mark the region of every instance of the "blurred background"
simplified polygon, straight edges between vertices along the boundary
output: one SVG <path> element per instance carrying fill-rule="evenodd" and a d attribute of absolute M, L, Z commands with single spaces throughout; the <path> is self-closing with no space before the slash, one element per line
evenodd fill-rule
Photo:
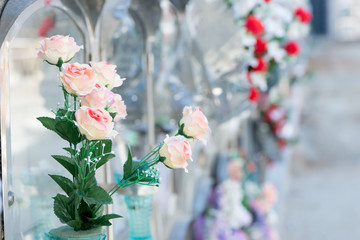
<path fill-rule="evenodd" d="M 123 219 L 113 221 L 113 226 L 107 229 L 109 239 L 171 239 L 301 240 L 360 240 L 360 211 L 356 191 L 360 186 L 359 144 L 360 140 L 360 110 L 355 105 L 359 101 L 360 79 L 360 0 L 285 0 L 261 1 L 261 4 L 278 4 L 257 14 L 263 17 L 271 11 L 272 20 L 283 17 L 285 25 L 276 25 L 275 30 L 287 32 L 281 37 L 270 38 L 269 42 L 279 38 L 281 47 L 289 40 L 296 40 L 301 50 L 297 57 L 287 56 L 266 74 L 249 77 L 255 67 L 249 63 L 247 37 L 240 14 L 257 0 L 226 1 L 213 0 L 0 0 L 0 40 L 1 146 L 3 214 L 2 237 L 6 239 L 43 239 L 43 232 L 60 225 L 52 210 L 52 197 L 61 190 L 49 180 L 48 173 L 65 174 L 64 170 L 50 159 L 51 154 L 60 154 L 64 142 L 42 127 L 35 117 L 50 116 L 62 98 L 55 69 L 37 59 L 35 47 L 42 38 L 58 34 L 70 35 L 85 48 L 72 61 L 105 60 L 118 66 L 117 72 L 127 80 L 115 91 L 121 95 L 127 105 L 128 117 L 115 127 L 120 135 L 113 141 L 117 157 L 97 177 L 103 186 L 116 183 L 121 177 L 128 144 L 133 149 L 134 155 L 141 156 L 152 146 L 177 129 L 177 120 L 185 105 L 200 106 L 209 119 L 212 133 L 207 145 L 197 144 L 193 146 L 193 163 L 189 163 L 189 174 L 159 166 L 162 185 L 151 193 L 148 215 L 141 213 L 145 222 L 139 222 L 124 201 L 124 192 L 115 193 L 114 203 L 107 211 L 124 215 Z M 312 22 L 293 30 L 299 37 L 289 37 L 291 23 L 302 24 L 294 13 L 299 6 L 312 13 Z M 265 78 L 267 88 L 252 92 L 256 79 Z M 136 225 L 143 229 L 150 226 L 146 233 L 137 232 Z"/>

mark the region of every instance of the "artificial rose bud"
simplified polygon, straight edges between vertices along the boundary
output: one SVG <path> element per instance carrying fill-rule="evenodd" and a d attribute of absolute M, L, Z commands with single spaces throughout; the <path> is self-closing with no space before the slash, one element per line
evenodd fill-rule
<path fill-rule="evenodd" d="M 265 58 L 259 57 L 257 58 L 257 62 L 255 66 L 251 66 L 251 70 L 257 72 L 266 72 L 267 70 L 267 62 L 263 59 Z"/>
<path fill-rule="evenodd" d="M 122 85 L 124 79 L 120 78 L 120 77 L 116 72 L 116 65 L 112 65 L 107 62 L 103 61 L 104 62 L 92 62 L 90 63 L 93 69 L 96 73 L 99 80 L 99 84 L 100 84 L 106 87 L 111 90 L 115 87 L 118 87 Z"/>
<path fill-rule="evenodd" d="M 191 158 L 192 153 L 191 148 L 189 142 L 185 140 L 186 139 L 182 136 L 173 136 L 171 137 L 167 136 L 162 147 L 160 148 L 159 152 L 160 158 L 163 158 L 162 162 L 168 167 L 172 169 L 183 168 L 187 173 L 188 171 L 186 167 L 188 166 L 187 159 L 193 160 Z"/>
<path fill-rule="evenodd" d="M 180 127 L 180 133 L 187 137 L 191 138 L 198 139 L 206 143 L 204 139 L 205 135 L 211 131 L 209 127 L 207 118 L 205 116 L 202 111 L 200 107 L 196 107 L 193 111 L 191 106 L 185 106 L 183 110 L 183 116 L 179 123 Z"/>
<path fill-rule="evenodd" d="M 299 44 L 295 41 L 288 41 L 285 45 L 285 47 L 284 47 L 286 51 L 289 56 L 294 56 L 298 55 L 299 51 L 300 53 L 300 48 Z"/>
<path fill-rule="evenodd" d="M 112 137 L 116 135 L 116 131 L 113 130 L 114 126 L 114 121 L 113 123 L 112 118 L 108 112 L 104 108 L 98 107 L 89 107 L 83 106 L 75 112 L 76 124 L 78 127 L 80 132 L 85 135 L 88 140 L 96 140 L 107 139 Z"/>
<path fill-rule="evenodd" d="M 58 64 L 60 57 L 63 63 L 67 62 L 72 59 L 77 52 L 84 47 L 82 46 L 78 46 L 73 38 L 69 36 L 57 35 L 56 35 L 49 38 L 46 38 L 39 42 L 40 44 L 40 48 L 36 49 L 38 50 L 38 56 L 44 60 L 50 63 L 55 65 Z"/>
<path fill-rule="evenodd" d="M 264 39 L 260 38 L 257 38 L 254 50 L 254 54 L 257 56 L 262 55 L 267 51 L 267 43 Z"/>
<path fill-rule="evenodd" d="M 113 93 L 111 105 L 110 103 L 108 110 L 111 113 L 116 113 L 114 120 L 116 122 L 122 119 L 126 119 L 125 118 L 127 115 L 126 105 L 119 94 L 115 94 Z"/>
<path fill-rule="evenodd" d="M 96 75 L 90 66 L 86 64 L 78 64 L 80 63 L 68 64 L 68 63 L 63 65 L 63 71 L 58 74 L 60 78 L 66 91 L 71 94 L 78 96 L 83 96 L 89 94 L 93 89 L 98 80 L 97 81 Z"/>
<path fill-rule="evenodd" d="M 251 102 L 257 102 L 260 96 L 259 90 L 254 86 L 251 86 L 249 90 L 248 99 Z"/>
<path fill-rule="evenodd" d="M 262 34 L 264 32 L 265 28 L 263 24 L 260 19 L 259 19 L 253 15 L 249 15 L 251 16 L 248 16 L 245 23 L 245 27 L 247 31 L 248 32 L 256 36 L 258 36 Z"/>
<path fill-rule="evenodd" d="M 302 23 L 307 24 L 312 20 L 313 16 L 311 12 L 306 10 L 306 9 L 302 7 L 297 7 L 299 8 L 296 8 L 294 12 L 295 18 L 296 18 Z"/>

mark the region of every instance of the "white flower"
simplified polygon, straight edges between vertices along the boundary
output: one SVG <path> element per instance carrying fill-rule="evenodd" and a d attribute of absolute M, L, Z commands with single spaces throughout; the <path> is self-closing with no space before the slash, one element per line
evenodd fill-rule
<path fill-rule="evenodd" d="M 252 83 L 262 91 L 266 91 L 267 89 L 266 74 L 257 72 L 252 72 L 250 73 L 251 77 Z"/>
<path fill-rule="evenodd" d="M 268 43 L 268 47 L 267 56 L 265 56 L 269 59 L 273 59 L 277 62 L 279 63 L 279 62 L 283 61 L 283 60 L 286 55 L 286 51 L 281 47 L 279 42 L 275 41 L 272 41 Z"/>

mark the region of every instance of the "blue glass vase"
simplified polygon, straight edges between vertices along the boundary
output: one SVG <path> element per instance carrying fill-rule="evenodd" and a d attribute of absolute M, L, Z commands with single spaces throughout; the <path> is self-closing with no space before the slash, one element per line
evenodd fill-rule
<path fill-rule="evenodd" d="M 73 229 L 67 226 L 62 226 L 64 227 L 57 228 L 45 233 L 45 239 L 48 240 L 105 240 L 106 238 L 106 234 L 104 229 L 95 229 L 75 232 Z"/>
<path fill-rule="evenodd" d="M 129 225 L 129 240 L 153 240 L 151 233 L 151 229 L 150 222 L 152 207 L 152 201 L 153 195 L 125 195 L 124 199 L 127 206 Z"/>

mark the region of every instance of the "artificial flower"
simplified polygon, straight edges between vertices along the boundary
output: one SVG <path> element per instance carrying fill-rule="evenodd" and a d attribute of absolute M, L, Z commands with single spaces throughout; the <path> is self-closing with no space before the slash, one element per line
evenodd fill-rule
<path fill-rule="evenodd" d="M 254 54 L 257 56 L 260 56 L 264 54 L 267 50 L 267 43 L 264 39 L 260 38 L 257 38 L 256 41 L 254 50 Z"/>
<path fill-rule="evenodd" d="M 198 107 L 193 110 L 191 106 L 185 106 L 183 110 L 183 115 L 179 123 L 181 129 L 180 133 L 181 133 L 186 137 L 195 138 L 193 139 L 198 139 L 206 143 L 205 138 L 206 134 L 210 132 L 212 130 L 210 130 L 208 121 L 206 117 L 203 113 L 200 107 Z"/>
<path fill-rule="evenodd" d="M 248 16 L 245 23 L 245 27 L 248 32 L 256 36 L 260 36 L 265 30 L 265 28 L 261 20 L 256 17 L 257 16 L 251 15 L 249 16 Z"/>
<path fill-rule="evenodd" d="M 288 41 L 285 45 L 285 47 L 284 47 L 286 51 L 289 56 L 293 56 L 298 55 L 300 51 L 300 47 L 298 43 L 295 41 Z"/>
<path fill-rule="evenodd" d="M 78 96 L 83 96 L 89 94 L 94 88 L 97 81 L 96 75 L 90 66 L 86 64 L 81 64 L 77 63 L 71 64 L 67 63 L 63 65 L 63 70 L 59 74 L 60 78 L 65 90 L 70 94 Z"/>
<path fill-rule="evenodd" d="M 187 160 L 189 159 L 191 160 L 192 151 L 189 142 L 182 136 L 173 136 L 171 137 L 167 136 L 162 147 L 161 147 L 159 151 L 160 159 L 163 158 L 162 162 L 168 167 L 172 169 L 182 168 L 187 172 L 188 172 L 187 167 L 188 165 Z"/>
<path fill-rule="evenodd" d="M 51 64 L 56 65 L 59 63 L 61 63 L 59 66 L 63 63 L 70 61 L 79 50 L 84 47 L 76 45 L 74 38 L 67 36 L 60 35 L 56 35 L 49 38 L 46 38 L 39 42 L 40 44 L 40 48 L 38 48 L 38 56 Z"/>
<path fill-rule="evenodd" d="M 120 78 L 116 71 L 116 65 L 109 64 L 109 63 L 104 61 L 102 62 L 92 62 L 90 63 L 92 68 L 96 74 L 100 84 L 106 87 L 111 90 L 115 87 L 118 87 L 122 85 L 124 79 Z"/>
<path fill-rule="evenodd" d="M 108 139 L 116 135 L 116 131 L 113 130 L 114 126 L 111 115 L 103 108 L 99 107 L 89 107 L 83 106 L 75 112 L 76 124 L 78 127 L 80 132 L 85 135 L 88 140 L 97 140 Z"/>
<path fill-rule="evenodd" d="M 313 17 L 311 12 L 302 7 L 299 7 L 295 9 L 294 14 L 297 19 L 302 23 L 304 24 L 308 24 L 312 19 Z"/>

